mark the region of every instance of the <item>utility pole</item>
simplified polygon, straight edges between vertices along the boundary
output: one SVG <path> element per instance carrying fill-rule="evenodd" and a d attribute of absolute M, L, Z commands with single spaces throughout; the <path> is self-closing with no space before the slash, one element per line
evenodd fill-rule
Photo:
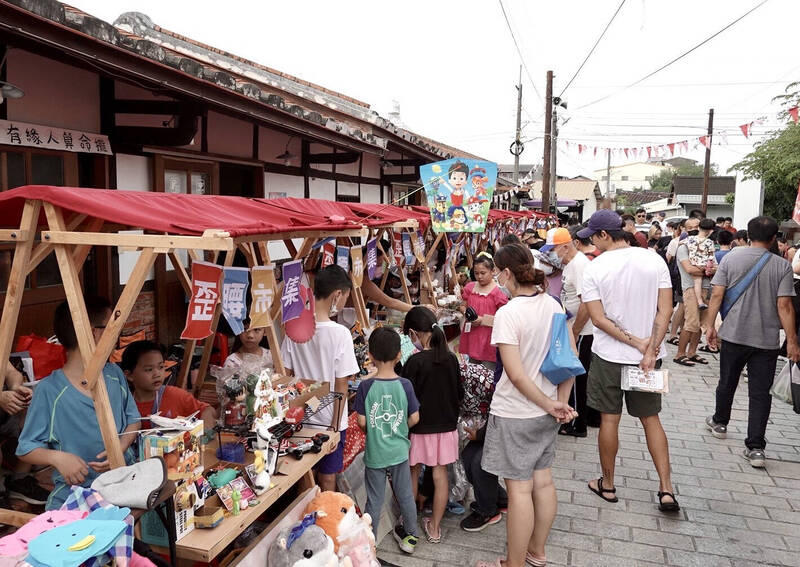
<path fill-rule="evenodd" d="M 704 215 L 707 213 L 707 204 L 709 189 L 710 165 L 711 150 L 713 131 L 713 122 L 714 110 L 713 108 L 709 110 L 709 114 L 707 136 L 707 145 L 705 155 L 703 190 L 701 204 L 701 209 Z"/>
<path fill-rule="evenodd" d="M 542 202 L 542 211 L 549 214 L 550 200 L 551 168 L 552 146 L 551 134 L 552 134 L 553 109 L 552 100 L 552 91 L 553 71 L 547 71 L 547 75 L 545 105 L 545 127 L 544 142 L 543 163 L 542 194 L 541 198 Z"/>
<path fill-rule="evenodd" d="M 519 76 L 519 81 L 517 86 L 518 94 L 517 106 L 516 125 L 516 136 L 512 151 L 514 155 L 514 164 L 513 181 L 515 185 L 518 183 L 519 173 L 519 165 L 521 150 L 521 122 L 522 100 L 522 65 L 520 65 Z"/>
<path fill-rule="evenodd" d="M 553 111 L 552 115 L 553 123 L 551 130 L 551 135 L 552 139 L 551 148 L 552 155 L 551 162 L 551 179 L 549 196 L 553 203 L 557 214 L 557 157 L 558 123 L 558 119 L 557 115 L 558 111 L 558 106 L 556 103 L 553 107 Z"/>
<path fill-rule="evenodd" d="M 610 185 L 611 163 L 611 149 L 607 147 L 607 178 L 606 197 L 610 199 L 611 198 Z"/>

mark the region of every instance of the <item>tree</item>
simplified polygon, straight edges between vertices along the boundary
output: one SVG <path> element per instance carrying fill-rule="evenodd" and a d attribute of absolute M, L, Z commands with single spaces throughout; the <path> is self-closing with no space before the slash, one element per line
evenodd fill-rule
<path fill-rule="evenodd" d="M 671 188 L 672 182 L 675 176 L 693 176 L 695 177 L 704 175 L 704 166 L 696 163 L 682 165 L 672 168 L 663 170 L 650 181 L 651 190 L 665 192 L 669 192 Z M 718 166 L 712 163 L 710 166 L 710 175 L 717 175 L 718 170 Z"/>
<path fill-rule="evenodd" d="M 741 171 L 745 179 L 760 178 L 764 186 L 764 213 L 779 220 L 790 218 L 794 207 L 800 173 L 800 124 L 789 123 L 785 128 L 769 133 L 767 138 L 755 145 L 755 149 L 741 161 L 731 167 L 731 169 Z M 772 100 L 782 102 L 784 109 L 779 116 L 788 118 L 788 108 L 796 105 L 800 99 L 800 83 L 796 82 L 788 85 L 783 93 Z"/>

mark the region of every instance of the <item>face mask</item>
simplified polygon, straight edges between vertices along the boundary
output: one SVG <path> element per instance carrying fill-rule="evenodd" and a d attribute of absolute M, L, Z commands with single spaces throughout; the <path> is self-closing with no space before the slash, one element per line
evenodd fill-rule
<path fill-rule="evenodd" d="M 414 338 L 411 339 L 412 341 L 413 346 L 419 351 L 420 351 L 424 350 L 423 346 L 418 336 L 414 332 Z M 409 338 L 411 338 L 411 336 L 409 333 Z"/>
<path fill-rule="evenodd" d="M 562 262 L 555 251 L 552 250 L 548 252 L 548 259 L 554 268 L 559 269 L 562 267 Z"/>
<path fill-rule="evenodd" d="M 695 229 L 697 230 L 693 230 L 687 231 L 687 235 L 691 236 L 695 236 L 699 234 L 699 229 Z"/>

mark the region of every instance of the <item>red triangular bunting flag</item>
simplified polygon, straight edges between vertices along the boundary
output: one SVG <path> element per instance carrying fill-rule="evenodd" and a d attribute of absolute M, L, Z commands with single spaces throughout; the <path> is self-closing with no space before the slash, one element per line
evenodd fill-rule
<path fill-rule="evenodd" d="M 578 152 L 579 154 L 583 153 L 584 147 L 582 144 L 578 144 Z"/>
<path fill-rule="evenodd" d="M 597 152 L 598 148 L 596 147 L 593 148 L 593 154 L 595 158 L 597 156 Z"/>
<path fill-rule="evenodd" d="M 794 106 L 788 110 L 789 113 L 794 122 L 797 123 L 799 118 L 799 111 L 798 106 Z"/>
<path fill-rule="evenodd" d="M 652 157 L 652 148 L 653 147 L 649 146 L 645 149 L 647 150 L 648 157 Z"/>
<path fill-rule="evenodd" d="M 674 155 L 675 143 L 669 143 L 668 145 L 671 155 Z"/>
<path fill-rule="evenodd" d="M 682 143 L 684 151 L 689 151 L 689 142 L 690 141 L 686 140 L 682 142 Z"/>
<path fill-rule="evenodd" d="M 744 124 L 740 125 L 740 128 L 743 133 L 743 134 L 747 139 L 749 136 L 751 126 L 752 128 L 752 123 L 747 123 L 749 124 Z"/>
<path fill-rule="evenodd" d="M 628 148 L 624 148 L 624 152 L 626 157 L 630 156 L 629 155 L 629 150 Z"/>
<path fill-rule="evenodd" d="M 565 146 L 568 150 L 570 143 L 569 145 L 569 141 L 565 141 Z"/>
<path fill-rule="evenodd" d="M 699 137 L 699 142 L 705 146 L 705 147 L 710 149 L 710 140 L 708 135 Z"/>

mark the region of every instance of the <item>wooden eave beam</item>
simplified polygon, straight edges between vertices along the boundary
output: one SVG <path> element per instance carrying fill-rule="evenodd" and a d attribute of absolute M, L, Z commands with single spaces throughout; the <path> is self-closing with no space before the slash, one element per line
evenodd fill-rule
<path fill-rule="evenodd" d="M 354 163 L 359 160 L 360 154 L 355 152 L 345 152 L 341 153 L 330 153 L 310 154 L 307 161 L 311 164 L 345 164 Z"/>
<path fill-rule="evenodd" d="M 233 250 L 236 246 L 232 238 L 221 236 L 187 236 L 123 234 L 92 232 L 75 232 L 52 230 L 42 231 L 42 242 L 58 244 L 117 246 L 132 248 L 177 249 L 188 249 L 222 251 Z"/>

